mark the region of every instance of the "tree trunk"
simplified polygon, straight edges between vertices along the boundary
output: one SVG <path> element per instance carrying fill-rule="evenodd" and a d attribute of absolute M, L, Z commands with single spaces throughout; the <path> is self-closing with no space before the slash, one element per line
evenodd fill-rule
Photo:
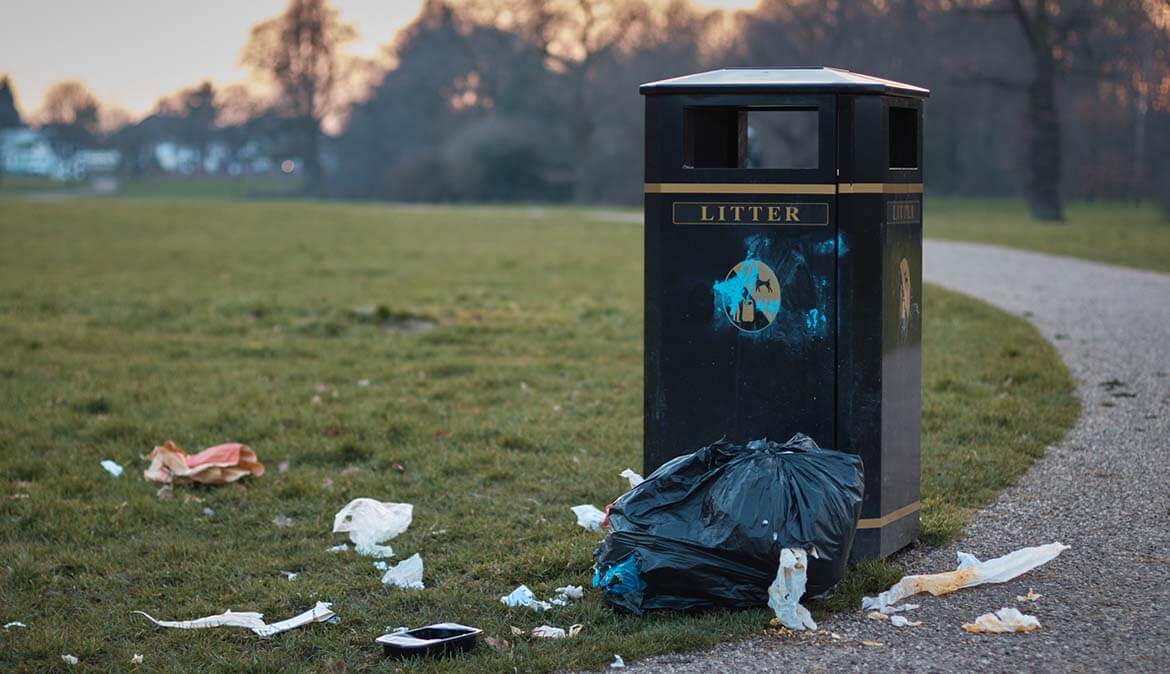
<path fill-rule="evenodd" d="M 590 172 L 590 160 L 592 152 L 593 128 L 593 111 L 588 109 L 586 91 L 589 64 L 587 60 L 579 66 L 575 75 L 574 89 L 572 95 L 571 125 L 575 167 L 573 196 L 574 202 L 582 204 L 587 203 L 591 197 Z"/>
<path fill-rule="evenodd" d="M 320 157 L 320 123 L 310 116 L 305 118 L 304 129 L 305 134 L 304 145 L 304 154 L 302 158 L 304 169 L 304 181 L 302 187 L 304 193 L 309 196 L 318 197 L 323 195 L 323 178 Z"/>
<path fill-rule="evenodd" d="M 1061 154 L 1060 121 L 1056 98 L 1054 65 L 1050 59 L 1038 58 L 1034 78 L 1028 90 L 1027 127 L 1030 176 L 1028 191 L 1029 204 L 1034 219 L 1046 221 L 1064 221 L 1063 210 L 1060 192 L 1061 174 Z"/>

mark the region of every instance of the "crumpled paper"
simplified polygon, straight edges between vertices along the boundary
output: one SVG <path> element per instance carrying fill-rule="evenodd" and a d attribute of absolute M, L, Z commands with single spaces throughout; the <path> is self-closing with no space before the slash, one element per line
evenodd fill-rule
<path fill-rule="evenodd" d="M 566 638 L 566 633 L 564 629 L 558 627 L 547 625 L 542 625 L 533 629 L 531 633 L 533 637 L 544 638 Z"/>
<path fill-rule="evenodd" d="M 556 588 L 556 595 L 547 602 L 554 606 L 566 606 L 583 597 L 583 587 L 570 585 Z"/>
<path fill-rule="evenodd" d="M 548 602 L 537 600 L 534 594 L 527 586 L 522 584 L 516 588 L 509 594 L 500 598 L 500 601 L 509 607 L 528 607 L 535 611 L 542 611 L 551 608 L 551 604 Z"/>
<path fill-rule="evenodd" d="M 629 485 L 631 489 L 644 482 L 643 476 L 635 472 L 631 469 L 627 468 L 620 473 L 619 476 L 628 480 Z"/>
<path fill-rule="evenodd" d="M 817 626 L 809 611 L 798 602 L 806 590 L 808 557 L 805 550 L 797 548 L 784 548 L 781 552 L 776 578 L 768 589 L 768 606 L 773 609 L 776 617 L 782 625 L 792 630 L 801 631 L 805 629 L 816 630 Z"/>
<path fill-rule="evenodd" d="M 264 474 L 264 466 L 258 460 L 254 451 L 246 445 L 238 443 L 227 443 L 208 448 L 194 455 L 188 455 L 171 440 L 167 440 L 163 446 L 156 447 L 147 458 L 152 462 L 143 474 L 145 479 L 158 484 L 181 484 L 194 482 L 205 484 L 223 484 L 233 482 L 247 475 L 259 476 Z"/>
<path fill-rule="evenodd" d="M 1002 608 L 994 613 L 987 613 L 978 617 L 974 623 L 967 623 L 962 626 L 965 631 L 972 633 L 997 633 L 1030 632 L 1040 629 L 1040 624 L 1037 618 L 1030 615 L 1023 614 L 1016 608 Z"/>
<path fill-rule="evenodd" d="M 318 622 L 335 622 L 337 618 L 331 607 L 331 603 L 318 602 L 313 608 L 286 620 L 270 624 L 264 623 L 263 614 L 254 612 L 234 612 L 229 610 L 221 614 L 185 621 L 165 621 L 159 620 L 142 611 L 134 611 L 159 626 L 178 629 L 199 629 L 223 626 L 243 627 L 249 629 L 261 637 L 269 637 L 305 625 Z"/>
<path fill-rule="evenodd" d="M 571 507 L 572 512 L 576 515 L 578 525 L 590 531 L 599 531 L 605 518 L 605 513 L 589 503 Z"/>
<path fill-rule="evenodd" d="M 351 501 L 336 514 L 333 529 L 333 533 L 348 533 L 358 553 L 367 556 L 378 558 L 390 557 L 394 555 L 392 547 L 380 545 L 406 531 L 412 521 L 413 504 L 382 502 L 368 498 L 358 498 Z"/>
<path fill-rule="evenodd" d="M 404 589 L 425 589 L 423 582 L 424 565 L 420 554 L 416 553 L 410 557 L 394 566 L 387 569 L 380 581 L 385 585 L 392 585 Z"/>
<path fill-rule="evenodd" d="M 1050 561 L 1070 547 L 1057 542 L 1046 545 L 1024 548 L 995 559 L 981 561 L 972 555 L 962 552 L 958 553 L 959 567 L 954 571 L 936 574 L 906 576 L 888 590 L 875 597 L 865 597 L 862 601 L 862 609 L 882 610 L 920 592 L 928 592 L 935 596 L 945 594 L 963 588 L 992 583 L 1002 583 L 1015 578 Z"/>
<path fill-rule="evenodd" d="M 571 638 L 576 636 L 583 630 L 583 625 L 579 624 L 574 624 L 567 630 L 554 626 L 546 625 L 542 625 L 532 630 L 531 636 L 541 638 Z"/>

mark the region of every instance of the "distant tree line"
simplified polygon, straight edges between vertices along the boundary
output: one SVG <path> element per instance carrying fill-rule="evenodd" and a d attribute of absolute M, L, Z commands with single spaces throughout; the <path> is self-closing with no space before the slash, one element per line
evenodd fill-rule
<path fill-rule="evenodd" d="M 397 36 L 391 51 L 395 59 L 365 99 L 354 104 L 339 140 L 339 164 L 331 192 L 348 197 L 405 200 L 496 200 L 541 199 L 635 203 L 640 199 L 643 149 L 639 83 L 715 67 L 824 64 L 924 85 L 934 90 L 927 112 L 926 167 L 932 193 L 1027 196 L 1037 219 L 1061 220 L 1063 199 L 1134 201 L 1170 192 L 1170 9 L 1166 0 L 764 0 L 754 11 L 731 14 L 702 11 L 685 2 L 657 3 L 622 0 L 428 0 L 416 21 Z"/>
<path fill-rule="evenodd" d="M 269 151 L 302 160 L 306 191 L 314 196 L 411 201 L 552 201 L 638 203 L 642 193 L 643 117 L 637 84 L 705 69 L 740 66 L 830 65 L 930 87 L 924 152 L 929 190 L 934 194 L 1026 196 L 1037 219 L 1061 220 L 1065 199 L 1127 201 L 1161 198 L 1170 213 L 1170 1 L 1154 0 L 764 0 L 750 13 L 700 10 L 684 0 L 426 0 L 418 17 L 387 46 L 385 64 L 359 64 L 344 58 L 344 43 L 355 35 L 326 0 L 290 0 L 285 13 L 255 27 L 241 59 L 274 95 L 257 99 L 244 86 L 217 91 L 207 82 L 160 101 L 155 114 L 106 134 L 107 142 L 122 148 L 127 172 L 148 170 L 150 158 L 141 152 L 153 137 L 168 136 L 198 149 L 262 142 Z M 96 100 L 73 82 L 41 111 L 65 144 L 98 133 Z"/>

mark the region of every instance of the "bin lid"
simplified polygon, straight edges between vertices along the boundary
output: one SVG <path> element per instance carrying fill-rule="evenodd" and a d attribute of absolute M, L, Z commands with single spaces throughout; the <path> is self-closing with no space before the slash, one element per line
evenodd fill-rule
<path fill-rule="evenodd" d="M 756 68 L 732 68 L 716 70 L 642 84 L 639 89 L 642 95 L 736 93 L 773 93 L 788 92 L 811 93 L 887 94 L 926 98 L 930 90 L 917 86 L 830 67 L 806 66 L 802 67 Z"/>

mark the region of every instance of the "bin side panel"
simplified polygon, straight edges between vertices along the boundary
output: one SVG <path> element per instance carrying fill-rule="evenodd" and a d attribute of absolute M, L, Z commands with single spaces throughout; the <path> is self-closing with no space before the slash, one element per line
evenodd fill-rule
<path fill-rule="evenodd" d="M 920 460 L 922 353 L 921 349 L 922 291 L 922 197 L 918 195 L 885 195 L 883 312 L 882 391 L 883 407 L 881 431 L 884 463 L 881 477 L 882 513 L 905 512 L 898 525 L 883 533 L 882 554 L 888 554 L 910 543 L 916 533 L 917 510 L 912 507 L 919 502 L 921 469 Z"/>

